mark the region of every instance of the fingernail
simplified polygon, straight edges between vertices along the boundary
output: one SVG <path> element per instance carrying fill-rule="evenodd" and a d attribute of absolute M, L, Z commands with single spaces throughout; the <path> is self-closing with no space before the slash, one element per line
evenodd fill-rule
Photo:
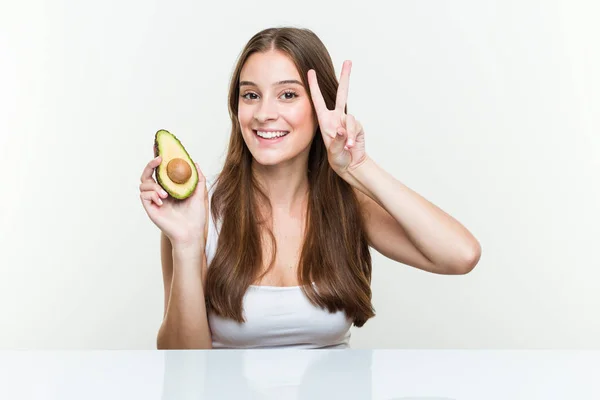
<path fill-rule="evenodd" d="M 165 190 L 161 190 L 161 194 L 166 197 L 168 195 L 166 191 Z"/>
<path fill-rule="evenodd" d="M 163 205 L 163 203 L 161 199 L 159 197 L 158 200 L 159 205 Z"/>
<path fill-rule="evenodd" d="M 353 141 L 354 140 L 350 139 L 348 141 L 348 147 L 351 147 L 353 145 Z"/>

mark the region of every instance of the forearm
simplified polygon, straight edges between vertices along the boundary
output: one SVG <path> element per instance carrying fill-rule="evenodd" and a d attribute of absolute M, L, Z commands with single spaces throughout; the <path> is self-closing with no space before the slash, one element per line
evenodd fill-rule
<path fill-rule="evenodd" d="M 205 304 L 203 280 L 203 271 L 205 267 L 206 259 L 203 251 L 190 251 L 173 248 L 173 272 L 169 299 L 166 313 L 157 338 L 157 348 L 162 349 L 206 349 L 212 347 L 212 342 L 208 322 Z"/>
<path fill-rule="evenodd" d="M 368 157 L 360 166 L 347 172 L 347 181 L 356 188 L 375 201 L 389 213 L 402 227 L 416 248 L 434 264 L 450 268 L 472 263 L 479 253 L 479 243 L 467 229 L 455 219 L 402 183 L 378 165 Z"/>

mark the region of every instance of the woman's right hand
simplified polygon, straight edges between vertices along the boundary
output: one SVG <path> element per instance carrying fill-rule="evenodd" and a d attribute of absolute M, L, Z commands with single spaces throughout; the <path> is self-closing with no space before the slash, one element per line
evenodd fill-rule
<path fill-rule="evenodd" d="M 207 237 L 208 196 L 206 184 L 206 180 L 197 163 L 194 163 L 198 173 L 198 183 L 193 195 L 183 200 L 175 199 L 168 195 L 152 176 L 155 169 L 162 161 L 161 157 L 157 156 L 146 165 L 140 178 L 141 182 L 139 187 L 142 204 L 151 221 L 170 239 L 173 247 L 192 248 L 203 246 Z"/>

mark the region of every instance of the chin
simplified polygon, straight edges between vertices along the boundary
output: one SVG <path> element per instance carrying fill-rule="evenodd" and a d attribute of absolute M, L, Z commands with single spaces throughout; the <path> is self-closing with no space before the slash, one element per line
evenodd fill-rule
<path fill-rule="evenodd" d="M 290 160 L 289 159 L 280 155 L 270 154 L 272 155 L 266 154 L 259 154 L 253 153 L 253 157 L 255 162 L 260 165 L 265 166 L 275 166 L 283 163 Z"/>

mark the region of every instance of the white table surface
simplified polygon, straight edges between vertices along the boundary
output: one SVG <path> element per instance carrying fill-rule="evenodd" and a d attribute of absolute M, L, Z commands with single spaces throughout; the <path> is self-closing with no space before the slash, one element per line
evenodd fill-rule
<path fill-rule="evenodd" d="M 183 399 L 344 399 L 420 400 L 547 399 L 600 399 L 600 351 L 529 350 L 294 350 L 129 351 L 39 351 L 0 351 L 0 399 L 59 399 L 63 400 L 106 399 L 148 400 Z"/>

